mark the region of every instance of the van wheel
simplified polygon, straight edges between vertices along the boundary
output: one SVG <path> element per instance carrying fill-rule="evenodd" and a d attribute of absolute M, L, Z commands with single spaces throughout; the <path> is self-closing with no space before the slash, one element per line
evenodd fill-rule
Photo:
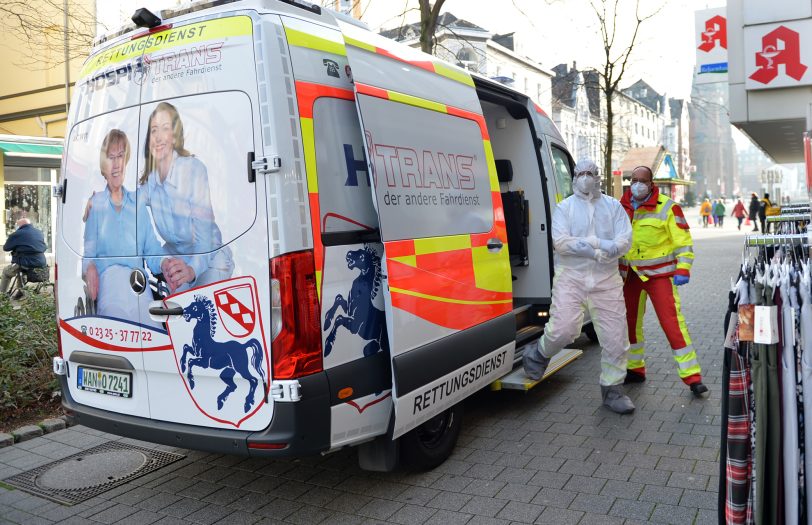
<path fill-rule="evenodd" d="M 401 437 L 400 442 L 402 465 L 408 469 L 425 470 L 433 469 L 443 463 L 451 454 L 455 446 L 461 430 L 463 410 L 462 403 L 459 403 L 424 423 Z"/>
<path fill-rule="evenodd" d="M 591 341 L 598 344 L 599 340 L 594 326 L 591 322 L 583 327 L 583 332 L 589 339 Z"/>

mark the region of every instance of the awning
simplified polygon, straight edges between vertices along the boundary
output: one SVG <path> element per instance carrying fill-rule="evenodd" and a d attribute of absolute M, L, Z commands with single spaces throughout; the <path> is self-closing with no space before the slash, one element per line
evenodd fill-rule
<path fill-rule="evenodd" d="M 21 156 L 51 156 L 62 157 L 63 146 L 40 144 L 9 142 L 0 141 L 0 150 L 7 153 L 14 154 L 18 154 Z"/>
<path fill-rule="evenodd" d="M 667 185 L 688 186 L 696 184 L 694 181 L 685 180 L 676 178 L 656 178 L 652 180 L 654 184 Z"/>

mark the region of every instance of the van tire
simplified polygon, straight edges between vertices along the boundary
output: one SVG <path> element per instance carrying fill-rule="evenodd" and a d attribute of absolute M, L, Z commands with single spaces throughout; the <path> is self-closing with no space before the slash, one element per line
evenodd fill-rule
<path fill-rule="evenodd" d="M 462 403 L 458 403 L 404 435 L 400 439 L 401 465 L 409 470 L 430 470 L 440 465 L 451 455 L 458 439 L 462 425 L 463 407 Z"/>
<path fill-rule="evenodd" d="M 583 333 L 587 336 L 589 340 L 595 343 L 599 343 L 599 339 L 594 326 L 593 323 L 590 322 L 583 327 Z"/>

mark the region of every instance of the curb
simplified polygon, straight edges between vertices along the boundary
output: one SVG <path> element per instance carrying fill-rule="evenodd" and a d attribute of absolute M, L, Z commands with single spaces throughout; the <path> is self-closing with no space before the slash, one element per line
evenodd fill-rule
<path fill-rule="evenodd" d="M 9 433 L 0 433 L 0 449 L 47 434 L 61 430 L 73 425 L 73 421 L 67 416 L 63 415 L 59 417 L 46 419 L 41 421 L 35 425 L 26 425 L 13 430 Z"/>

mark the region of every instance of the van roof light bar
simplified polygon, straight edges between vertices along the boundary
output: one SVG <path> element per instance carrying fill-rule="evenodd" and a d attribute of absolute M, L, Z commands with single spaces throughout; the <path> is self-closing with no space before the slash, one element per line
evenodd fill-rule
<path fill-rule="evenodd" d="M 158 27 L 161 23 L 161 18 L 156 15 L 146 8 L 138 8 L 131 18 L 137 27 L 150 28 Z"/>

